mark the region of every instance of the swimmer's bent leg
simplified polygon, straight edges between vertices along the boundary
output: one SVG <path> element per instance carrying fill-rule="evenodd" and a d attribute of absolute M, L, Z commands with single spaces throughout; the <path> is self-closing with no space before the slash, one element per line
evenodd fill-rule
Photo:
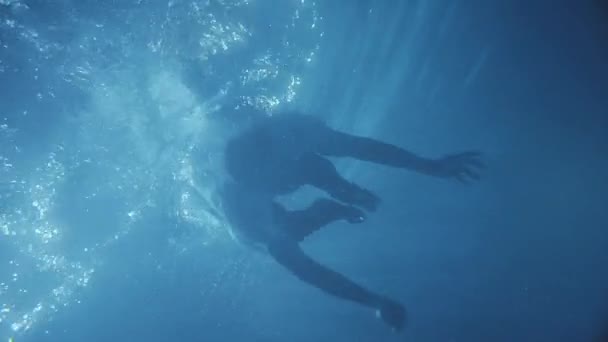
<path fill-rule="evenodd" d="M 345 220 L 351 223 L 359 223 L 365 221 L 365 213 L 358 209 L 329 199 L 317 199 L 307 208 L 302 210 L 288 211 L 278 204 L 274 202 L 275 219 L 279 225 L 283 227 L 296 241 L 301 241 L 309 235 L 326 225 L 338 220 Z"/>
<path fill-rule="evenodd" d="M 348 204 L 362 207 L 369 211 L 374 211 L 381 200 L 373 193 L 345 179 L 339 174 L 331 161 L 317 154 L 311 153 L 306 153 L 300 157 L 297 164 L 299 177 L 301 178 L 297 183 L 308 184 L 325 191 L 334 198 Z"/>

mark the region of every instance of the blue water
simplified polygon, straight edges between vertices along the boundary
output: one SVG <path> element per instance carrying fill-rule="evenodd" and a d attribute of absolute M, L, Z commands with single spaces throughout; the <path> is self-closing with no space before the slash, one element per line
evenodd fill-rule
<path fill-rule="evenodd" d="M 608 11 L 602 2 L 407 1 L 249 0 L 182 1 L 0 0 L 0 341 L 194 341 L 598 341 L 608 322 L 608 239 L 606 206 L 608 189 L 608 49 Z M 231 235 L 215 191 L 223 178 L 222 145 L 242 120 L 219 110 L 245 104 L 273 114 L 292 107 L 321 117 L 336 129 L 389 141 L 431 158 L 466 149 L 482 150 L 487 167 L 480 182 L 465 185 L 349 160 L 336 163 L 343 174 L 381 195 L 383 206 L 362 225 L 333 224 L 305 240 L 303 248 L 318 260 L 370 288 L 404 302 L 410 317 L 405 332 L 394 334 L 368 310 L 330 297 L 300 282 L 264 254 L 239 244 Z M 285 201 L 297 205 L 306 197 L 297 193 Z"/>

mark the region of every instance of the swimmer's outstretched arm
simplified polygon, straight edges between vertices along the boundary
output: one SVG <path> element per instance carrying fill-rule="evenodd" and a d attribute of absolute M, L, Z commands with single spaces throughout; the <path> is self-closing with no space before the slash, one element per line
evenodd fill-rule
<path fill-rule="evenodd" d="M 393 328 L 397 330 L 402 329 L 405 323 L 405 310 L 401 304 L 392 300 L 369 291 L 349 279 L 341 274 L 330 269 L 313 260 L 303 252 L 297 243 L 289 239 L 283 239 L 272 242 L 268 247 L 269 253 L 273 256 L 275 260 L 288 269 L 301 280 L 306 282 L 336 297 L 354 302 L 373 309 L 379 310 L 382 319 Z"/>
<path fill-rule="evenodd" d="M 469 151 L 458 153 L 448 154 L 442 157 L 434 159 L 421 157 L 401 147 L 370 138 L 352 135 L 325 127 L 324 138 L 319 146 L 319 153 L 324 155 L 342 157 L 350 157 L 371 162 L 404 169 L 409 169 L 421 173 L 437 177 L 454 179 L 465 182 L 469 180 L 477 180 L 479 176 L 479 171 L 483 166 L 479 151 Z"/>

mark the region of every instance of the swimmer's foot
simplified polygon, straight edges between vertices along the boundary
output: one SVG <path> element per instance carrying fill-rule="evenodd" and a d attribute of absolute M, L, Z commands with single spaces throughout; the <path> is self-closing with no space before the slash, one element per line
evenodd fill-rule
<path fill-rule="evenodd" d="M 360 209 L 353 206 L 345 205 L 344 204 L 342 208 L 343 212 L 343 219 L 352 224 L 361 223 L 365 221 L 366 219 L 366 214 Z"/>
<path fill-rule="evenodd" d="M 404 327 L 406 323 L 406 311 L 403 305 L 391 299 L 387 298 L 382 298 L 379 300 L 379 304 L 377 308 L 377 315 L 388 325 L 395 331 L 401 331 Z"/>

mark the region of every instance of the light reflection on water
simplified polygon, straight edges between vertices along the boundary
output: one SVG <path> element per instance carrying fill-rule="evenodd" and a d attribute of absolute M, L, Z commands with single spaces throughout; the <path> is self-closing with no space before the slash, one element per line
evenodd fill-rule
<path fill-rule="evenodd" d="M 62 52 L 70 51 L 63 62 L 54 67 L 56 85 L 69 84 L 92 94 L 92 106 L 69 121 L 65 137 L 59 137 L 44 157 L 26 156 L 12 138 L 24 133 L 6 123 L 0 124 L 0 237 L 10 249 L 10 257 L 0 268 L 8 270 L 8 278 L 0 280 L 0 337 L 18 335 L 33 330 L 38 323 L 49 322 L 58 311 L 79 303 L 84 290 L 94 283 L 94 277 L 108 247 L 127 237 L 150 208 L 158 208 L 165 203 L 158 195 L 176 197 L 169 208 L 162 208 L 181 221 L 204 231 L 202 246 L 229 237 L 213 188 L 221 178 L 218 156 L 210 158 L 201 170 L 193 161 L 194 150 L 204 144 L 212 154 L 217 151 L 217 133 L 205 117 L 223 101 L 232 97 L 267 111 L 295 100 L 301 78 L 296 72 L 287 68 L 287 63 L 297 71 L 312 61 L 318 49 L 318 43 L 301 49 L 298 43 L 299 34 L 316 41 L 321 35 L 315 2 L 295 1 L 290 6 L 292 12 L 279 14 L 287 17 L 285 30 L 293 40 L 253 53 L 250 60 L 240 61 L 243 67 L 223 80 L 221 59 L 245 47 L 253 51 L 251 25 L 225 15 L 228 9 L 246 10 L 256 2 L 246 0 L 216 1 L 213 9 L 209 3 L 193 2 L 180 7 L 176 1 L 149 16 L 152 22 L 138 21 L 131 12 L 122 13 L 128 34 L 100 22 L 71 19 L 82 32 L 68 47 L 57 43 L 42 28 L 30 27 L 20 21 L 19 13 L 31 10 L 24 2 L 0 0 L 0 6 L 9 6 L 16 15 L 0 23 L 0 29 L 14 33 L 42 60 L 48 60 Z M 121 207 L 117 215 L 119 224 L 104 238 L 83 247 L 79 254 L 65 252 L 65 236 L 83 229 L 94 229 L 102 223 L 90 220 L 89 227 L 76 227 L 57 215 L 67 187 L 74 177 L 84 179 L 76 192 L 68 194 L 85 203 L 107 193 L 115 193 Z M 201 102 L 183 82 L 175 65 L 184 56 L 207 68 L 202 76 L 220 80 L 214 97 Z M 130 86 L 141 82 L 136 69 L 143 65 L 137 60 L 142 55 L 162 63 L 149 67 L 147 86 Z M 30 101 L 43 101 L 57 96 L 53 87 L 44 87 Z M 142 52 L 132 39 L 146 37 Z M 9 67 L 0 56 L 0 74 Z M 41 70 L 36 66 L 33 81 L 38 81 Z M 184 31 L 194 40 L 183 41 Z M 180 244 L 179 238 L 171 238 L 170 244 Z"/>

